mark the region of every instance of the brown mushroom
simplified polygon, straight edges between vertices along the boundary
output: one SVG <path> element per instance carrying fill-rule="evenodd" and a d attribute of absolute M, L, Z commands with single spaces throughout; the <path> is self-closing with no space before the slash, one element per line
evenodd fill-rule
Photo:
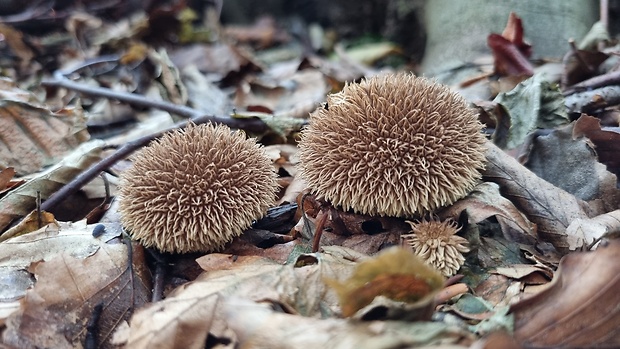
<path fill-rule="evenodd" d="M 161 251 L 174 253 L 207 252 L 218 250 L 249 227 L 255 219 L 262 217 L 269 206 L 273 205 L 278 184 L 270 160 L 254 139 L 246 139 L 245 134 L 220 125 L 205 124 L 196 126 L 190 125 L 184 129 L 168 133 L 135 155 L 132 167 L 121 175 L 120 192 L 120 206 L 121 222 L 130 232 L 132 236 L 147 247 L 154 247 Z"/>
<path fill-rule="evenodd" d="M 364 214 L 387 216 L 410 217 L 430 212 L 454 202 L 468 193 L 480 177 L 480 171 L 484 166 L 484 136 L 481 131 L 482 127 L 475 112 L 469 108 L 465 99 L 445 86 L 410 74 L 401 73 L 376 76 L 363 81 L 346 85 L 342 91 L 327 97 L 327 103 L 311 114 L 309 126 L 302 132 L 300 143 L 300 171 L 313 193 L 337 206 Z"/>

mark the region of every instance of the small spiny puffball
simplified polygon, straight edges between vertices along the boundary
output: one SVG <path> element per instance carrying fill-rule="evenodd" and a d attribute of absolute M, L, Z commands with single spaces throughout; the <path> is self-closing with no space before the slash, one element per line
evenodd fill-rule
<path fill-rule="evenodd" d="M 178 253 L 216 251 L 248 228 L 254 220 L 262 217 L 274 202 L 278 185 L 271 161 L 254 139 L 246 139 L 244 132 L 232 131 L 228 126 L 205 124 L 196 126 L 191 124 L 184 129 L 169 132 L 143 149 L 133 157 L 133 166 L 121 175 L 119 212 L 123 226 L 146 247 L 153 247 L 163 252 Z"/>
<path fill-rule="evenodd" d="M 478 180 L 485 161 L 484 135 L 476 113 L 469 108 L 465 99 L 445 86 L 427 79 L 404 73 L 375 76 L 358 83 L 347 84 L 342 91 L 327 97 L 327 103 L 311 114 L 309 126 L 302 132 L 300 143 L 300 171 L 313 193 L 337 206 L 364 214 L 386 216 L 409 217 L 428 213 L 453 203 L 468 194 Z"/>
<path fill-rule="evenodd" d="M 470 251 L 468 240 L 455 234 L 460 230 L 455 222 L 451 221 L 429 221 L 423 220 L 419 222 L 406 222 L 411 226 L 412 234 L 400 235 L 405 242 L 410 245 L 414 253 L 422 259 L 429 265 L 440 271 L 444 276 L 449 277 L 454 275 L 461 267 L 465 261 L 463 254 Z"/>

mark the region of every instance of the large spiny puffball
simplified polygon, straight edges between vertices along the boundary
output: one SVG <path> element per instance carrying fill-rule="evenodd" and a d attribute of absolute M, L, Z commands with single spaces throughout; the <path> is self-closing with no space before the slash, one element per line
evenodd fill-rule
<path fill-rule="evenodd" d="M 206 124 L 196 126 L 191 124 L 184 129 L 167 133 L 134 156 L 132 167 L 121 175 L 120 196 L 120 206 L 121 222 L 134 238 L 147 247 L 154 247 L 162 252 L 179 253 L 216 251 L 248 228 L 254 220 L 262 217 L 274 202 L 278 185 L 271 161 L 254 139 L 247 139 L 243 132 L 233 131 L 226 126 Z"/>
<path fill-rule="evenodd" d="M 300 168 L 302 177 L 307 181 L 313 193 L 337 206 L 364 214 L 385 216 L 408 217 L 425 214 L 452 203 L 468 194 L 478 180 L 485 161 L 485 138 L 475 112 L 469 108 L 465 99 L 445 86 L 427 79 L 404 73 L 375 76 L 358 83 L 347 84 L 342 91 L 328 96 L 327 103 L 311 114 L 309 126 L 302 132 L 300 143 Z"/>

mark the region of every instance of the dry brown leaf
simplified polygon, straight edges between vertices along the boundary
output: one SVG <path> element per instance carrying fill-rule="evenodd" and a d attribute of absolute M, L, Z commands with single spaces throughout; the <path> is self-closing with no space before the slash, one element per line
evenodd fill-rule
<path fill-rule="evenodd" d="M 207 334 L 223 339 L 229 339 L 235 343 L 236 339 L 230 335 L 221 304 L 222 296 L 234 296 L 252 300 L 269 300 L 283 304 L 306 316 L 327 316 L 338 308 L 335 294 L 327 289 L 322 280 L 326 277 L 337 279 L 346 278 L 352 271 L 357 254 L 341 248 L 332 253 L 302 255 L 298 261 L 299 266 L 279 264 L 264 258 L 251 256 L 234 259 L 232 255 L 218 254 L 209 254 L 197 260 L 205 272 L 194 281 L 177 288 L 167 299 L 153 304 L 142 309 L 135 314 L 130 323 L 131 329 L 128 346 L 132 348 L 203 348 Z M 183 330 L 183 336 L 175 335 Z M 342 253 L 349 257 L 342 258 Z"/>
<path fill-rule="evenodd" d="M 187 103 L 188 97 L 187 91 L 181 79 L 179 71 L 175 65 L 171 61 L 167 53 L 164 49 L 158 51 L 150 50 L 147 56 L 155 68 L 154 79 L 153 81 L 158 83 L 160 86 L 159 90 L 163 98 L 177 104 L 183 105 Z"/>
<path fill-rule="evenodd" d="M 61 187 L 70 181 L 77 175 L 94 163 L 100 159 L 103 143 L 102 141 L 97 140 L 85 143 L 81 145 L 59 163 L 33 178 L 18 188 L 12 191 L 0 199 L 0 232 L 4 229 L 15 219 L 26 215 L 34 209 L 36 204 L 37 192 L 40 192 L 41 198 L 45 199 L 55 192 Z"/>
<path fill-rule="evenodd" d="M 566 230 L 573 220 L 587 218 L 590 213 L 587 203 L 542 179 L 520 164 L 489 141 L 487 147 L 487 165 L 482 174 L 485 180 L 497 183 L 502 189 L 502 195 L 512 201 L 518 209 L 525 213 L 529 220 L 537 225 L 538 233 L 542 239 L 551 243 L 559 251 L 565 253 L 569 252 Z"/>
<path fill-rule="evenodd" d="M 251 43 L 256 44 L 260 48 L 265 48 L 278 43 L 283 43 L 290 40 L 288 33 L 277 28 L 275 19 L 270 16 L 263 16 L 258 18 L 254 24 L 250 25 L 227 25 L 222 32 L 230 39 L 243 43 Z"/>
<path fill-rule="evenodd" d="M 450 218 L 457 220 L 463 210 L 467 211 L 469 223 L 474 224 L 480 223 L 490 217 L 495 216 L 502 229 L 503 234 L 511 240 L 521 242 L 535 242 L 536 236 L 536 229 L 535 225 L 531 223 L 523 213 L 517 209 L 511 201 L 503 197 L 500 193 L 499 187 L 496 183 L 484 182 L 476 186 L 468 196 L 460 200 L 439 212 L 438 216 L 443 220 Z"/>
<path fill-rule="evenodd" d="M 0 80 L 0 100 L 9 100 L 21 102 L 28 103 L 35 105 L 41 104 L 34 94 L 28 91 L 19 88 L 14 81 L 8 78 L 1 77 Z"/>
<path fill-rule="evenodd" d="M 200 71 L 218 75 L 217 78 L 221 79 L 232 73 L 240 73 L 243 71 L 258 71 L 262 69 L 252 58 L 248 53 L 233 45 L 223 44 L 216 44 L 212 45 L 193 45 L 180 48 L 171 52 L 170 57 L 173 63 L 182 71 L 185 67 L 194 64 Z"/>
<path fill-rule="evenodd" d="M 457 327 L 440 322 L 355 322 L 332 318 L 328 319 L 317 319 L 275 312 L 267 305 L 236 298 L 228 298 L 223 303 L 224 314 L 232 330 L 239 339 L 240 348 L 261 348 L 280 349 L 313 348 L 346 349 L 352 348 L 363 349 L 417 348 L 465 349 L 474 340 L 473 335 Z"/>
<path fill-rule="evenodd" d="M 212 115 L 223 115 L 232 109 L 232 102 L 228 95 L 214 83 L 210 81 L 207 77 L 198 70 L 195 65 L 191 65 L 184 68 L 181 72 L 181 77 L 187 89 L 188 99 L 189 104 L 194 108 Z"/>
<path fill-rule="evenodd" d="M 393 247 L 383 251 L 375 257 L 359 263 L 351 277 L 342 281 L 331 279 L 325 279 L 326 283 L 335 290 L 338 295 L 341 308 L 341 312 L 344 317 L 351 317 L 358 311 L 368 305 L 378 296 L 383 296 L 391 300 L 410 304 L 408 319 L 429 320 L 434 307 L 433 298 L 442 287 L 446 279 L 435 269 L 425 264 L 422 259 L 404 248 Z"/>
<path fill-rule="evenodd" d="M 47 109 L 35 105 L 17 101 L 3 100 L 0 104 L 0 161 L 0 168 L 13 167 L 19 175 L 26 175 L 40 170 L 45 167 L 53 164 L 60 160 L 67 154 L 89 138 L 86 128 L 85 118 L 81 109 L 64 109 L 58 112 L 54 113 Z"/>
<path fill-rule="evenodd" d="M 9 167 L 0 171 L 0 193 L 1 193 L 8 189 L 10 183 L 12 178 L 14 177 L 16 173 L 14 169 L 15 168 Z"/>
<path fill-rule="evenodd" d="M 608 237 L 611 238 L 616 238 L 620 233 L 620 210 L 616 210 L 611 212 L 594 217 L 590 219 L 576 219 L 570 224 L 566 231 L 570 249 L 579 249 L 590 245 L 599 239 Z"/>
<path fill-rule="evenodd" d="M 271 83 L 258 80 L 250 82 L 245 82 L 240 85 L 235 94 L 234 103 L 236 107 L 251 109 L 257 107 L 265 108 L 277 116 L 288 116 L 304 118 L 317 107 L 319 103 L 324 101 L 326 93 L 329 92 L 329 86 L 324 76 L 320 71 L 313 69 L 305 69 L 296 73 L 292 77 L 280 82 L 275 86 Z"/>
<path fill-rule="evenodd" d="M 108 342 L 115 327 L 128 319 L 134 309 L 142 305 L 149 299 L 150 277 L 145 265 L 143 251 L 138 245 L 133 246 L 133 270 L 128 269 L 128 256 L 127 245 L 114 238 L 120 235 L 120 227 L 108 226 L 104 235 L 97 238 L 93 237 L 94 226 L 86 226 L 84 222 L 74 223 L 60 223 L 60 228 L 47 227 L 33 233 L 11 239 L 0 244 L 0 269 L 13 270 L 23 270 L 29 268 L 37 280 L 33 289 L 27 291 L 18 311 L 7 319 L 7 327 L 3 335 L 4 343 L 18 347 L 36 347 L 72 348 L 81 346 L 86 336 L 86 325 L 92 316 L 95 306 L 101 303 L 103 307 L 98 323 L 99 334 L 98 341 L 102 347 L 110 347 Z M 19 285 L 9 285 L 13 288 Z"/>
<path fill-rule="evenodd" d="M 605 348 L 620 347 L 620 295 L 618 291 L 620 279 L 620 241 L 614 240 L 592 252 L 572 253 L 563 258 L 554 278 L 545 290 L 514 305 L 511 310 L 515 317 L 515 336 L 524 347 L 533 348 Z"/>
<path fill-rule="evenodd" d="M 38 230 L 44 226 L 53 225 L 58 226 L 58 223 L 55 219 L 53 214 L 45 211 L 41 211 L 40 214 L 35 209 L 26 216 L 17 224 L 6 231 L 0 236 L 0 242 L 4 241 L 11 238 L 32 232 Z"/>
<path fill-rule="evenodd" d="M 35 56 L 35 54 L 31 48 L 24 42 L 23 37 L 23 33 L 10 26 L 0 22 L 0 36 L 1 34 L 5 43 L 10 47 L 13 54 L 20 58 L 21 61 L 20 64 L 21 69 L 28 67 Z"/>

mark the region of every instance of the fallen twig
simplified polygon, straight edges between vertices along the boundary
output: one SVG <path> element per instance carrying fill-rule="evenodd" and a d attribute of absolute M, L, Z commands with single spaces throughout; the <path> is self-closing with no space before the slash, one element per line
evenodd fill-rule
<path fill-rule="evenodd" d="M 620 84 L 620 71 L 614 71 L 585 80 L 579 83 L 573 85 L 566 89 L 563 93 L 564 96 L 568 96 L 576 93 L 588 90 L 607 86 L 616 85 Z"/>
<path fill-rule="evenodd" d="M 569 112 L 574 113 L 589 113 L 611 106 L 620 104 L 620 86 L 606 86 L 594 90 L 579 92 L 566 97 L 565 102 Z"/>
<path fill-rule="evenodd" d="M 88 95 L 118 100 L 135 106 L 148 107 L 159 109 L 181 116 L 189 118 L 189 120 L 178 123 L 163 131 L 145 136 L 122 146 L 115 152 L 83 172 L 47 199 L 41 206 L 41 210 L 48 211 L 96 177 L 100 173 L 140 148 L 146 145 L 166 132 L 175 129 L 185 127 L 189 121 L 198 124 L 210 122 L 225 124 L 232 128 L 241 129 L 259 134 L 266 132 L 269 128 L 265 123 L 258 119 L 236 119 L 226 116 L 206 115 L 202 112 L 192 108 L 163 101 L 156 101 L 134 94 L 118 92 L 103 87 L 90 87 L 72 81 L 57 73 L 55 79 L 42 82 L 45 86 L 61 87 Z"/>

